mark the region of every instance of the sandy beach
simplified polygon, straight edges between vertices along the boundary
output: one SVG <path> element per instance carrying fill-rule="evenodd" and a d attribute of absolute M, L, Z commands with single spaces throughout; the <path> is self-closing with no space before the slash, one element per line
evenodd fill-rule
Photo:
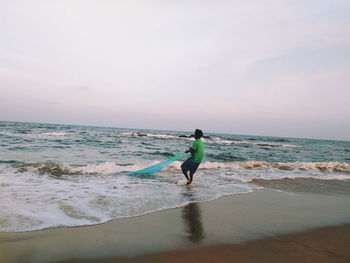
<path fill-rule="evenodd" d="M 348 263 L 350 259 L 350 225 L 342 225 L 344 226 L 319 228 L 308 232 L 295 234 L 283 235 L 272 238 L 249 242 L 242 245 L 228 245 L 214 246 L 185 250 L 172 251 L 160 253 L 151 254 L 129 259 L 120 257 L 89 260 L 75 259 L 64 261 L 61 263 L 95 262 L 110 263 L 114 262 L 119 263 L 144 263 L 148 262 L 161 263 L 175 263 L 182 262 L 186 263 L 197 262 L 213 262 L 224 263 L 235 262 L 239 263 L 268 262 L 317 262 L 322 263 L 339 262 Z"/>
<path fill-rule="evenodd" d="M 223 197 L 213 201 L 190 204 L 186 206 L 153 213 L 137 217 L 114 220 L 107 223 L 93 226 L 49 229 L 45 230 L 19 233 L 0 233 L 0 263 L 35 262 L 171 262 L 296 262 L 349 262 L 350 232 L 350 198 L 346 195 L 328 195 L 313 193 L 297 193 L 293 194 L 280 191 L 265 189 L 246 194 Z"/>

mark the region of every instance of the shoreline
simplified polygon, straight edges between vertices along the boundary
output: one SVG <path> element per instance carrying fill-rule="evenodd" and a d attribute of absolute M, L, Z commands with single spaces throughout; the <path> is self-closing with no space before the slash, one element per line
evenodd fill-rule
<path fill-rule="evenodd" d="M 58 263 L 76 263 L 80 262 L 89 263 L 144 263 L 148 262 L 161 263 L 185 263 L 198 262 L 209 263 L 213 262 L 220 263 L 228 263 L 232 262 L 243 263 L 254 263 L 258 262 L 269 263 L 279 262 L 290 263 L 298 262 L 339 263 L 348 263 L 350 260 L 350 224 L 339 226 L 335 226 L 319 228 L 308 231 L 289 234 L 247 242 L 239 245 L 228 245 L 212 246 L 180 250 L 174 250 L 151 254 L 147 254 L 132 258 L 118 257 L 91 259 L 76 258 L 57 262 Z"/>
<path fill-rule="evenodd" d="M 192 253 L 204 258 L 209 251 L 218 257 L 223 253 L 228 253 L 228 257 L 231 261 L 215 261 L 219 262 L 230 262 L 236 257 L 229 251 L 235 251 L 243 246 L 249 246 L 243 249 L 249 251 L 252 242 L 257 250 L 268 246 L 266 254 L 280 253 L 288 256 L 288 251 L 281 247 L 274 252 L 275 239 L 281 238 L 292 233 L 301 233 L 308 236 L 311 243 L 318 234 L 311 229 L 320 229 L 329 228 L 328 232 L 350 233 L 350 197 L 345 195 L 330 195 L 311 193 L 290 193 L 268 189 L 263 189 L 249 193 L 227 196 L 211 201 L 190 204 L 183 207 L 165 210 L 132 218 L 116 219 L 102 224 L 89 226 L 50 229 L 28 232 L 12 233 L 0 232 L 0 263 L 35 262 L 79 262 L 83 260 L 99 260 L 108 260 L 118 260 L 114 262 L 149 262 L 147 257 L 156 257 L 150 262 L 180 262 L 179 257 L 191 258 Z M 334 237 L 327 242 L 331 245 L 339 241 L 341 245 L 350 247 L 349 239 L 344 238 L 340 241 Z M 164 261 L 164 257 L 168 258 L 174 254 L 174 261 Z M 327 236 L 321 230 L 320 238 L 327 240 Z M 79 259 L 79 261 L 69 261 L 73 259 Z"/>

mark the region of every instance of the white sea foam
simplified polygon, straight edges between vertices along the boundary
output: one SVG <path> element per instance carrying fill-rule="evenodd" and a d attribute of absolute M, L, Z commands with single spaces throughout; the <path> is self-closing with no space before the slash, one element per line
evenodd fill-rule
<path fill-rule="evenodd" d="M 80 166 L 49 164 L 26 164 L 22 167 L 1 166 L 0 177 L 0 184 L 2 188 L 0 195 L 0 211 L 4 211 L 0 223 L 0 231 L 27 231 L 53 227 L 97 224 L 116 218 L 135 216 L 163 209 L 180 206 L 192 201 L 210 200 L 225 195 L 250 192 L 261 187 L 251 183 L 256 179 L 275 180 L 287 178 L 291 179 L 300 178 L 312 178 L 324 180 L 350 180 L 350 164 L 333 162 L 321 163 L 274 163 L 253 161 L 245 162 L 206 162 L 202 163 L 195 177 L 196 190 L 191 196 L 183 195 L 185 180 L 180 170 L 181 161 L 176 161 L 155 176 L 145 177 L 129 176 L 122 172 L 140 169 L 149 164 L 121 165 L 109 162 L 93 165 Z M 50 171 L 56 171 L 61 168 L 62 176 L 51 176 Z M 150 161 L 150 165 L 156 161 Z M 15 169 L 21 169 L 20 173 Z"/>
<path fill-rule="evenodd" d="M 330 162 L 275 162 L 253 161 L 220 162 L 214 162 L 206 161 L 200 164 L 200 169 L 205 170 L 230 170 L 234 171 L 245 170 L 255 170 L 259 171 L 266 170 L 295 171 L 306 171 L 329 172 L 333 172 L 350 173 L 350 163 Z M 62 165 L 51 163 L 25 163 L 21 165 L 15 165 L 14 167 L 19 171 L 24 171 L 43 174 L 46 173 L 56 175 L 71 175 L 80 174 L 103 175 L 118 174 L 116 173 L 135 171 L 158 163 L 159 161 L 152 160 L 154 161 L 145 161 L 141 164 L 119 165 L 112 162 L 106 162 L 98 164 L 92 164 L 84 166 Z M 164 169 L 166 171 L 176 170 L 177 171 L 181 170 L 182 161 L 175 161 Z"/>
<path fill-rule="evenodd" d="M 268 148 L 281 147 L 293 148 L 297 148 L 301 147 L 296 145 L 290 144 L 286 144 L 271 142 L 253 141 L 241 140 L 243 141 L 237 141 L 234 143 L 239 144 L 244 144 L 251 145 L 263 148 Z"/>
<path fill-rule="evenodd" d="M 200 171 L 206 174 L 216 174 L 218 173 L 222 176 L 219 178 L 224 178 L 232 180 L 237 180 L 244 183 L 249 183 L 256 179 L 275 180 L 287 178 L 291 179 L 304 178 L 310 178 L 322 180 L 350 180 L 350 164 L 346 163 L 330 162 L 315 162 L 317 163 L 305 162 L 283 163 L 279 162 L 273 163 L 257 161 L 235 162 L 207 162 L 202 163 L 199 168 Z M 181 170 L 181 162 L 175 161 L 164 170 L 169 171 L 173 170 L 177 171 Z"/>
<path fill-rule="evenodd" d="M 0 131 L 0 135 L 2 135 L 14 137 L 26 137 L 30 138 L 51 137 L 63 137 L 68 136 L 71 134 L 67 132 L 43 132 L 35 131 L 26 133 L 22 133 L 5 131 Z"/>
<path fill-rule="evenodd" d="M 163 173 L 157 177 L 142 178 L 124 175 L 76 175 L 57 177 L 46 175 L 39 175 L 31 172 L 17 173 L 10 169 L 0 174 L 3 189 L 0 193 L 2 216 L 0 222 L 0 231 L 8 231 L 12 232 L 36 230 L 53 227 L 86 225 L 102 223 L 115 218 L 129 217 L 180 206 L 192 201 L 201 201 L 214 199 L 224 195 L 249 192 L 256 188 L 236 181 L 232 181 L 222 185 L 219 184 L 215 187 L 210 187 L 217 180 L 211 176 L 197 174 L 196 181 L 196 192 L 188 193 L 184 187 L 185 181 L 184 177 L 173 173 Z M 100 167 L 91 171 L 101 171 Z"/>
<path fill-rule="evenodd" d="M 147 137 L 161 139 L 181 139 L 181 137 L 172 135 L 162 134 L 157 134 L 145 133 L 127 132 L 121 132 L 120 135 L 124 136 L 141 137 Z"/>
<path fill-rule="evenodd" d="M 330 162 L 292 162 L 288 163 L 282 162 L 272 162 L 254 161 L 232 162 L 214 162 L 204 161 L 200 166 L 201 169 L 228 169 L 232 170 L 247 169 L 261 169 L 272 168 L 280 170 L 290 170 L 313 171 L 325 171 L 346 172 L 350 173 L 350 163 Z M 180 169 L 180 162 L 175 162 L 167 168 L 169 169 Z"/>
<path fill-rule="evenodd" d="M 350 175 L 344 174 L 338 174 L 336 175 L 328 175 L 322 176 L 322 180 L 350 180 Z"/>
<path fill-rule="evenodd" d="M 65 132 L 45 132 L 47 133 L 42 133 L 42 135 L 47 136 L 56 136 L 60 137 L 62 136 L 66 136 L 70 135 L 69 133 Z"/>
<path fill-rule="evenodd" d="M 129 167 L 121 166 L 111 162 L 105 162 L 100 164 L 94 165 L 90 165 L 79 167 L 75 167 L 65 166 L 65 168 L 73 173 L 90 174 L 102 174 L 100 175 L 112 174 L 129 170 L 132 167 Z"/>
<path fill-rule="evenodd" d="M 215 137 L 211 137 L 209 138 L 201 138 L 204 142 L 212 144 L 212 143 L 221 144 L 246 144 L 254 146 L 263 148 L 284 147 L 293 148 L 300 147 L 300 146 L 289 144 L 285 144 L 270 142 L 249 141 L 245 140 L 237 140 L 229 138 Z M 142 137 L 171 140 L 188 140 L 193 141 L 194 139 L 193 137 L 189 137 L 177 136 L 165 134 L 140 133 L 136 132 L 121 132 L 120 134 L 121 136 Z"/>
<path fill-rule="evenodd" d="M 63 165 L 58 164 L 48 162 L 50 163 L 25 163 L 13 166 L 16 172 L 27 172 L 39 174 L 50 174 L 55 176 L 70 175 L 108 175 L 125 172 L 138 170 L 146 167 L 147 165 L 138 164 L 128 165 L 119 165 L 115 163 L 111 162 L 105 162 L 98 164 L 91 164 L 84 166 L 79 166 L 63 164 Z M 154 164 L 154 162 L 151 163 Z"/>

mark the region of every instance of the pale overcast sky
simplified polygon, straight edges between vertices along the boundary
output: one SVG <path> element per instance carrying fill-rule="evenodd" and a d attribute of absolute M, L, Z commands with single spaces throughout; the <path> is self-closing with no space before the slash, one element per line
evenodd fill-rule
<path fill-rule="evenodd" d="M 205 131 L 226 133 L 338 139 L 350 140 L 350 0 L 241 0 L 237 1 L 177 0 L 172 1 L 160 0 L 135 1 L 131 0 L 0 0 L 0 120 L 5 120 L 94 125 L 191 131 L 199 127 Z"/>

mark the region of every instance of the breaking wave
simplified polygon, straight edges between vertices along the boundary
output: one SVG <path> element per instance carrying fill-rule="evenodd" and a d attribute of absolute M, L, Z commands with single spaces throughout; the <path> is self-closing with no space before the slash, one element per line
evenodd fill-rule
<path fill-rule="evenodd" d="M 207 143 L 228 144 L 246 145 L 255 147 L 254 146 L 263 148 L 286 147 L 294 148 L 301 147 L 296 145 L 290 144 L 285 144 L 273 142 L 266 142 L 246 140 L 242 140 L 229 137 L 230 138 L 220 137 L 214 137 L 206 136 L 202 139 Z M 121 136 L 134 137 L 144 137 L 157 139 L 172 140 L 194 140 L 193 136 L 181 135 L 177 136 L 165 134 L 142 133 L 136 132 L 121 132 L 120 134 Z M 283 142 L 285 141 L 280 141 Z"/>
<path fill-rule="evenodd" d="M 179 139 L 182 137 L 177 136 L 162 134 L 151 134 L 147 133 L 129 132 L 123 132 L 119 134 L 123 136 L 140 137 L 147 137 L 159 139 Z"/>
<path fill-rule="evenodd" d="M 42 135 L 51 136 L 56 136 L 60 137 L 62 136 L 66 136 L 70 135 L 69 133 L 65 132 L 48 132 L 46 133 L 42 133 Z"/>
<path fill-rule="evenodd" d="M 349 173 L 350 177 L 350 163 L 330 162 L 293 162 L 289 163 L 281 162 L 246 161 L 224 162 L 211 162 L 207 161 L 200 164 L 200 169 L 207 170 L 230 170 L 234 171 L 243 170 L 264 170 L 271 169 L 283 171 L 308 171 L 331 172 Z M 49 162 L 43 163 L 16 163 L 11 165 L 18 172 L 35 172 L 41 174 L 48 174 L 56 176 L 67 175 L 87 174 L 88 175 L 100 175 L 113 174 L 138 170 L 157 163 L 157 161 L 151 161 L 146 164 L 131 164 L 127 165 L 112 163 L 114 162 L 106 162 L 99 164 L 92 164 L 84 166 L 66 165 Z M 180 170 L 181 162 L 176 160 L 165 169 L 167 171 L 176 170 Z"/>
<path fill-rule="evenodd" d="M 16 169 L 16 172 L 20 173 L 27 172 L 31 172 L 41 174 L 49 174 L 54 176 L 71 175 L 104 175 L 130 171 L 131 170 L 141 169 L 141 166 L 135 165 L 120 165 L 110 162 L 106 162 L 99 164 L 92 164 L 84 166 L 79 166 L 65 165 L 49 162 L 44 163 L 27 163 L 15 164 L 11 166 Z"/>
<path fill-rule="evenodd" d="M 350 179 L 350 163 L 330 162 L 293 162 L 289 163 L 279 162 L 248 161 L 224 162 L 209 162 L 207 161 L 200 164 L 200 169 L 207 170 L 214 170 L 239 171 L 245 170 L 264 171 L 271 171 L 272 174 L 274 170 L 275 171 L 285 171 L 298 172 L 307 171 L 326 172 L 330 172 L 347 173 L 342 177 L 338 174 L 335 175 L 336 178 L 342 180 Z M 178 161 L 171 164 L 167 169 L 173 169 L 180 170 L 181 162 Z"/>
<path fill-rule="evenodd" d="M 293 162 L 289 163 L 285 162 L 274 162 L 252 161 L 245 161 L 243 162 L 206 162 L 202 163 L 200 167 L 203 169 L 234 169 L 232 170 L 241 169 L 255 169 L 274 168 L 280 170 L 291 170 L 312 171 L 325 171 L 342 172 L 346 172 L 350 173 L 350 163 L 330 162 Z"/>

